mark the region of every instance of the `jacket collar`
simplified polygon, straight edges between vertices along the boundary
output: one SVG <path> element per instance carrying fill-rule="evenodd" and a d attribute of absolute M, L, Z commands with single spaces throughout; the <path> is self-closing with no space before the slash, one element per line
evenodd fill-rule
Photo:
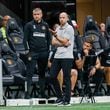
<path fill-rule="evenodd" d="M 65 25 L 61 26 L 60 25 L 60 29 L 64 29 L 70 24 L 66 23 Z"/>

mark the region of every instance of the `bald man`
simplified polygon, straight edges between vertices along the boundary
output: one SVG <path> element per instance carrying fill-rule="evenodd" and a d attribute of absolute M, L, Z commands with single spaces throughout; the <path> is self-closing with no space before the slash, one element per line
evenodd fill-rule
<path fill-rule="evenodd" d="M 58 99 L 56 101 L 57 104 L 60 105 L 70 105 L 71 88 L 71 84 L 70 77 L 71 71 L 73 60 L 73 47 L 74 43 L 73 45 L 74 37 L 74 31 L 72 27 L 73 26 L 71 26 L 67 23 L 68 19 L 68 14 L 66 12 L 62 12 L 61 14 L 60 12 L 59 18 L 60 26 L 56 29 L 57 30 L 52 32 L 54 36 L 52 40 L 52 45 L 53 45 L 57 46 L 57 50 L 55 54 L 54 58 L 50 71 L 50 75 L 52 80 L 51 80 L 56 92 L 56 95 Z M 62 69 L 64 77 L 65 87 L 65 92 L 63 96 L 62 94 L 59 83 L 57 78 L 58 74 L 61 69 Z"/>

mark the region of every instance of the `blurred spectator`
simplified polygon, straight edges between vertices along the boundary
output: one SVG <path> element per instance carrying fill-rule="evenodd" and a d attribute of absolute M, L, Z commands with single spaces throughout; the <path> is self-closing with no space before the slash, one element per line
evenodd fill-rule
<path fill-rule="evenodd" d="M 9 20 L 10 19 L 12 18 L 8 15 L 7 15 L 3 17 L 2 22 L 2 26 L 0 30 L 1 30 L 3 37 L 6 41 L 7 42 L 8 42 L 6 32 L 6 27 Z"/>
<path fill-rule="evenodd" d="M 101 68 L 104 68 L 105 74 L 105 81 L 107 85 L 107 95 L 110 96 L 110 62 L 109 64 L 110 56 L 110 52 L 108 53 L 103 53 L 101 56 L 101 63 L 103 67 Z M 100 28 L 101 34 L 104 39 L 103 38 L 104 43 L 104 47 L 102 48 L 109 48 L 110 46 L 110 33 L 109 35 L 110 29 L 110 17 L 107 17 L 106 21 L 106 25 L 105 23 L 101 23 L 100 26 Z"/>

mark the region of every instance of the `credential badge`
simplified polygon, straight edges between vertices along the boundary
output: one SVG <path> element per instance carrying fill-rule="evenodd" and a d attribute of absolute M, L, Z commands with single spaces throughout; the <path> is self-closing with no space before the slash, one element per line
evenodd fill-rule
<path fill-rule="evenodd" d="M 42 30 L 45 30 L 47 28 L 44 26 L 42 26 Z"/>
<path fill-rule="evenodd" d="M 33 29 L 36 29 L 36 27 L 37 26 L 33 25 Z"/>

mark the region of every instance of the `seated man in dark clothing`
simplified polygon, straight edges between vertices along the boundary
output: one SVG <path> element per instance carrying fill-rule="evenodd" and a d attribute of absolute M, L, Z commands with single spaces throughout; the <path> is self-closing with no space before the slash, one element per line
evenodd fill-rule
<path fill-rule="evenodd" d="M 84 43 L 83 44 L 83 48 L 81 52 L 79 53 L 81 57 L 80 57 L 75 60 L 77 67 L 81 72 L 82 73 L 79 73 L 81 77 L 80 80 L 81 78 L 82 83 L 83 83 L 89 79 L 90 78 L 92 78 L 92 81 L 93 79 L 96 85 L 94 93 L 98 95 L 99 95 L 99 92 L 101 84 L 103 80 L 103 72 L 104 71 L 100 70 L 101 64 L 100 66 L 100 61 L 98 57 L 97 58 L 94 66 L 89 67 L 85 68 L 84 61 L 85 63 L 85 58 L 90 55 L 95 55 L 95 52 L 92 48 L 92 39 L 85 39 Z"/>

